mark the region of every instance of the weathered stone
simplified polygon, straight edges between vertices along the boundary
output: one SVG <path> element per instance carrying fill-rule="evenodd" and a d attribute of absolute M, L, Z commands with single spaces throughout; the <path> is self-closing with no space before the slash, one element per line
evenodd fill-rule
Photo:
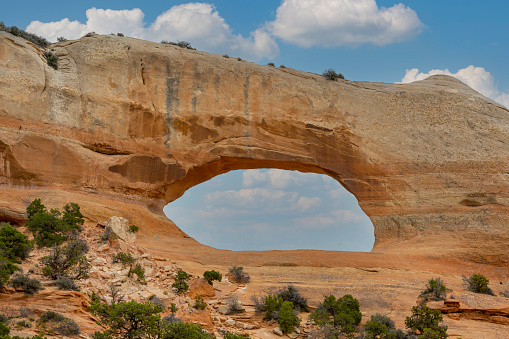
<path fill-rule="evenodd" d="M 128 220 L 125 219 L 121 217 L 113 216 L 108 220 L 107 227 L 110 227 L 112 230 L 120 239 L 129 243 L 134 242 L 136 238 L 135 233 L 129 231 L 129 227 Z"/>
<path fill-rule="evenodd" d="M 51 45 L 64 68 L 52 69 L 42 58 L 42 50 L 19 37 L 0 31 L 0 160 L 0 178 L 8 193 L 0 201 L 1 211 L 12 204 L 12 195 L 19 195 L 19 208 L 6 212 L 6 217 L 22 218 L 24 196 L 31 196 L 30 187 L 50 187 L 64 195 L 71 191 L 93 206 L 99 198 L 108 207 L 130 198 L 134 205 L 147 207 L 146 213 L 162 213 L 163 205 L 181 196 L 189 188 L 230 170 L 273 167 L 330 175 L 354 195 L 375 226 L 375 251 L 400 253 L 396 243 L 418 237 L 433 237 L 439 241 L 413 243 L 422 253 L 449 252 L 456 256 L 507 265 L 509 182 L 506 178 L 509 159 L 509 110 L 497 103 L 484 97 L 456 79 L 441 75 L 409 84 L 392 84 L 325 80 L 321 75 L 230 60 L 214 55 L 134 39 L 99 35 Z M 174 226 L 165 228 L 166 233 L 185 238 L 183 232 Z M 102 220 L 108 210 L 96 207 L 95 220 Z M 157 220 L 161 228 L 172 224 Z"/>
<path fill-rule="evenodd" d="M 109 250 L 110 248 L 109 244 L 104 244 L 100 246 L 97 250 L 97 252 L 103 252 Z"/>
<path fill-rule="evenodd" d="M 231 327 L 235 326 L 235 320 L 234 320 L 230 318 L 229 318 L 224 322 L 224 326 Z"/>
<path fill-rule="evenodd" d="M 283 333 L 281 329 L 279 328 L 281 327 L 277 327 L 273 329 L 273 331 L 276 335 L 280 336 L 283 336 Z"/>
<path fill-rule="evenodd" d="M 226 305 L 221 305 L 217 307 L 217 311 L 221 314 L 225 315 L 229 313 L 229 307 Z"/>

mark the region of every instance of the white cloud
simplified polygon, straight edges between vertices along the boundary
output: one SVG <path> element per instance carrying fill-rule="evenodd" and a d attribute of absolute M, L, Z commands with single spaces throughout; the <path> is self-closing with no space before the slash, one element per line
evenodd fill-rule
<path fill-rule="evenodd" d="M 293 204 L 298 201 L 298 194 L 294 192 L 286 192 L 281 190 L 277 190 L 264 188 L 251 188 L 253 189 L 248 189 L 221 191 L 214 192 L 207 194 L 204 200 L 208 207 L 209 208 L 215 208 L 214 206 L 242 207 L 252 209 L 263 208 L 274 209 L 286 204 Z"/>
<path fill-rule="evenodd" d="M 255 30 L 249 37 L 234 34 L 229 26 L 216 10 L 213 5 L 205 3 L 189 3 L 171 7 L 169 10 L 159 15 L 153 23 L 147 26 L 143 21 L 144 13 L 138 8 L 130 10 L 116 10 L 92 8 L 86 11 L 87 20 L 85 24 L 67 19 L 56 22 L 43 23 L 35 20 L 29 24 L 26 30 L 45 37 L 51 41 L 56 41 L 57 37 L 63 36 L 68 39 L 76 39 L 91 31 L 101 34 L 105 34 L 122 32 L 124 35 L 158 42 L 162 40 L 177 41 L 188 41 L 196 48 L 210 52 L 223 53 L 228 53 L 246 58 L 260 59 L 265 57 L 272 58 L 279 54 L 279 49 L 273 37 L 267 32 L 262 29 Z"/>
<path fill-rule="evenodd" d="M 311 197 L 313 198 L 305 197 L 300 197 L 297 202 L 293 207 L 293 209 L 296 209 L 302 212 L 304 212 L 310 209 L 319 205 L 322 201 L 322 199 L 318 197 Z"/>
<path fill-rule="evenodd" d="M 409 83 L 415 81 L 423 80 L 432 75 L 447 75 L 455 77 L 485 96 L 490 98 L 498 102 L 507 107 L 509 107 L 509 94 L 500 92 L 498 89 L 494 79 L 490 72 L 486 71 L 483 67 L 476 67 L 472 65 L 459 70 L 455 74 L 446 69 L 442 70 L 438 69 L 432 70 L 427 73 L 420 73 L 417 68 L 406 70 L 406 73 L 400 83 Z"/>
<path fill-rule="evenodd" d="M 315 215 L 308 217 L 296 218 L 292 219 L 293 223 L 300 229 L 313 229 L 315 230 L 328 228 L 335 224 L 335 221 L 331 218 L 326 216 L 320 215 Z"/>
<path fill-rule="evenodd" d="M 422 31 L 423 25 L 414 11 L 402 4 L 395 5 L 389 8 L 383 7 L 379 8 L 375 0 L 284 0 L 277 10 L 275 21 L 268 23 L 265 27 L 273 34 L 287 42 L 303 47 L 311 47 L 315 46 L 330 47 L 368 43 L 381 46 L 410 39 L 414 37 Z"/>
<path fill-rule="evenodd" d="M 291 171 L 275 169 L 268 170 L 246 170 L 243 174 L 243 186 L 266 185 L 274 188 L 283 189 L 292 186 L 298 186 L 311 185 L 316 186 L 324 183 L 319 181 L 322 175 L 320 175 L 309 173 L 304 173 L 296 171 Z"/>
<path fill-rule="evenodd" d="M 344 210 L 338 209 L 340 210 L 335 210 L 331 212 L 338 220 L 338 221 L 346 223 L 358 223 L 362 221 L 363 218 L 364 217 L 350 210 Z"/>

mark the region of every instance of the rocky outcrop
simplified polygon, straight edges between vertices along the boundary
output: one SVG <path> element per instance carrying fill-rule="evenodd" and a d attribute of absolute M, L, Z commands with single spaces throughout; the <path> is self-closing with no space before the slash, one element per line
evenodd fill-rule
<path fill-rule="evenodd" d="M 26 192 L 26 196 L 33 196 L 35 190 L 47 188 L 82 194 L 83 200 L 110 199 L 113 207 L 116 200 L 127 200 L 146 206 L 152 212 L 161 213 L 164 204 L 178 198 L 189 188 L 222 173 L 238 169 L 269 167 L 325 174 L 335 179 L 356 196 L 361 207 L 373 221 L 376 240 L 375 251 L 392 251 L 402 240 L 437 238 L 433 245 L 420 240 L 412 245 L 428 251 L 457 251 L 473 260 L 504 264 L 508 261 L 505 246 L 509 237 L 508 224 L 509 111 L 451 77 L 435 76 L 409 85 L 325 80 L 322 76 L 290 69 L 265 66 L 172 46 L 116 36 L 93 36 L 51 45 L 59 59 L 57 71 L 47 65 L 40 49 L 24 40 L 0 31 L 0 182 L 6 190 Z M 7 201 L 0 202 L 0 211 L 6 211 Z"/>

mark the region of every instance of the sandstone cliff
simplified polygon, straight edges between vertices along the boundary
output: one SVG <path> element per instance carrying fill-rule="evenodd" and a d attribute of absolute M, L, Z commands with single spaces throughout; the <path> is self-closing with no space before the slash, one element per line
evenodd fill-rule
<path fill-rule="evenodd" d="M 145 207 L 136 215 L 146 213 L 180 237 L 185 235 L 160 217 L 164 204 L 181 196 L 186 189 L 230 170 L 269 167 L 330 175 L 356 196 L 361 207 L 373 221 L 376 240 L 375 251 L 402 250 L 398 243 L 411 241 L 413 250 L 420 248 L 431 253 L 438 249 L 475 260 L 502 264 L 508 261 L 505 245 L 509 239 L 508 221 L 509 111 L 450 76 L 437 76 L 406 85 L 347 81 L 328 81 L 319 75 L 294 70 L 263 66 L 207 53 L 117 36 L 95 36 L 54 44 L 50 47 L 59 58 L 57 71 L 47 65 L 41 49 L 22 39 L 0 31 L 0 181 L 3 193 L 0 203 L 0 219 L 22 222 L 24 209 L 30 199 L 44 193 L 54 198 L 61 194 L 72 194 L 85 204 L 94 205 L 102 198 L 102 206 L 95 209 L 98 220 L 113 215 L 111 211 L 125 203 Z M 99 212 L 106 205 L 109 213 Z"/>

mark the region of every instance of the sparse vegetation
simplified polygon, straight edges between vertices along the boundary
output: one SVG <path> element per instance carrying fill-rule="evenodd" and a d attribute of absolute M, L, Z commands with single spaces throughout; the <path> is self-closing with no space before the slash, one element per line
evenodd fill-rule
<path fill-rule="evenodd" d="M 249 274 L 248 274 L 243 271 L 243 267 L 234 266 L 229 268 L 229 272 L 231 275 L 233 281 L 237 283 L 248 283 L 250 280 Z"/>
<path fill-rule="evenodd" d="M 280 327 L 283 333 L 289 333 L 293 332 L 294 328 L 300 326 L 300 320 L 297 316 L 295 310 L 294 312 L 294 307 L 293 303 L 288 301 L 284 301 L 279 311 L 279 317 L 277 320 Z"/>
<path fill-rule="evenodd" d="M 120 37 L 124 37 L 124 34 L 122 33 L 117 33 L 117 36 Z"/>
<path fill-rule="evenodd" d="M 362 339 L 409 339 L 416 338 L 413 334 L 409 333 L 409 335 L 400 329 L 396 329 L 393 321 L 389 317 L 376 313 L 378 314 L 373 315 L 370 320 L 365 323 L 363 327 L 363 333 L 357 338 Z"/>
<path fill-rule="evenodd" d="M 127 339 L 142 338 L 179 339 L 207 339 L 211 337 L 198 326 L 193 324 L 184 323 L 174 317 L 166 317 L 162 319 L 159 314 L 163 311 L 163 307 L 149 303 L 139 303 L 131 301 L 111 304 L 96 302 L 92 302 L 90 308 L 91 312 L 100 317 L 102 325 L 108 328 L 102 332 L 96 332 L 92 335 L 94 339 L 120 338 L 129 338 Z"/>
<path fill-rule="evenodd" d="M 301 312 L 302 311 L 309 312 L 309 307 L 307 304 L 307 299 L 303 298 L 297 288 L 292 284 L 285 285 L 276 290 L 274 293 L 270 293 L 263 297 L 254 295 L 251 298 L 257 313 L 264 313 L 264 320 L 278 319 L 280 309 L 285 301 L 291 302 L 294 307 L 295 311 Z"/>
<path fill-rule="evenodd" d="M 278 67 L 282 68 L 286 68 L 286 66 L 285 65 L 281 65 Z"/>
<path fill-rule="evenodd" d="M 250 339 L 250 338 L 246 336 L 242 336 L 232 333 L 228 332 L 224 334 L 223 339 Z"/>
<path fill-rule="evenodd" d="M 443 282 L 440 278 L 436 278 L 436 279 L 433 278 L 428 281 L 426 288 L 421 294 L 421 296 L 423 296 L 425 301 L 430 300 L 438 301 L 439 300 L 445 300 L 446 296 L 446 293 L 447 289 Z"/>
<path fill-rule="evenodd" d="M 335 70 L 331 68 L 327 69 L 321 74 L 328 80 L 336 81 L 338 79 L 344 79 L 344 77 L 340 72 L 339 74 L 335 72 Z"/>
<path fill-rule="evenodd" d="M 0 31 L 4 31 L 16 36 L 23 38 L 43 48 L 44 48 L 50 45 L 50 42 L 49 42 L 44 38 L 40 36 L 30 33 L 18 28 L 15 26 L 8 27 L 2 22 L 0 25 Z"/>
<path fill-rule="evenodd" d="M 196 48 L 193 48 L 189 42 L 183 41 L 171 42 L 173 41 L 162 40 L 161 42 L 162 44 L 166 44 L 178 46 L 184 48 L 186 48 L 192 50 L 196 50 Z"/>
<path fill-rule="evenodd" d="M 316 310 L 309 316 L 317 325 L 322 326 L 327 323 L 331 323 L 342 332 L 347 334 L 355 332 L 356 327 L 360 322 L 362 318 L 362 315 L 359 308 L 359 303 L 357 299 L 353 298 L 350 294 L 347 294 L 337 300 L 335 296 L 331 295 L 325 297 L 323 303 L 320 303 Z"/>
<path fill-rule="evenodd" d="M 211 285 L 213 285 L 213 281 L 219 281 L 219 283 L 222 279 L 222 275 L 218 272 L 214 270 L 210 270 L 212 271 L 205 271 L 203 275 L 204 279 Z"/>
<path fill-rule="evenodd" d="M 199 310 L 205 310 L 205 309 L 207 306 L 207 304 L 201 296 L 196 296 L 195 301 L 194 308 L 195 308 Z"/>
<path fill-rule="evenodd" d="M 43 275 L 53 279 L 60 279 L 66 277 L 70 279 L 76 280 L 88 277 L 88 273 L 91 267 L 85 255 L 88 251 L 88 245 L 84 240 L 80 239 L 70 240 L 66 245 L 56 246 L 53 247 L 49 255 L 42 258 L 41 261 L 44 265 L 43 270 Z"/>
<path fill-rule="evenodd" d="M 42 285 L 40 281 L 36 279 L 30 278 L 28 274 L 17 273 L 12 277 L 10 281 L 12 286 L 15 288 L 21 288 L 26 295 L 32 295 L 36 293 L 40 290 L 43 289 Z"/>
<path fill-rule="evenodd" d="M 75 321 L 65 317 L 59 313 L 51 311 L 48 311 L 40 315 L 38 327 L 52 331 L 56 332 L 63 335 L 78 335 L 80 332 L 80 327 Z M 49 329 L 47 328 L 49 325 Z"/>
<path fill-rule="evenodd" d="M 47 62 L 48 65 L 56 70 L 58 69 L 58 57 L 50 51 L 43 52 Z"/>
<path fill-rule="evenodd" d="M 129 227 L 129 231 L 133 233 L 137 233 L 139 231 L 139 227 L 135 225 L 130 225 Z"/>
<path fill-rule="evenodd" d="M 505 290 L 505 291 L 500 292 L 500 296 L 507 298 L 509 298 L 509 290 Z"/>
<path fill-rule="evenodd" d="M 244 308 L 240 302 L 237 296 L 238 295 L 233 294 L 231 295 L 230 295 L 227 301 L 227 308 L 228 310 L 227 314 L 233 314 L 240 313 L 244 311 Z"/>
<path fill-rule="evenodd" d="M 230 58 L 229 55 L 225 54 L 222 56 L 225 58 Z"/>
<path fill-rule="evenodd" d="M 99 235 L 100 240 L 103 241 L 108 241 L 117 239 L 117 235 L 115 234 L 110 226 L 107 226 L 104 231 L 104 232 Z"/>
<path fill-rule="evenodd" d="M 55 284 L 59 289 L 60 290 L 77 291 L 81 290 L 79 288 L 74 281 L 68 277 L 63 277 L 59 279 L 58 279 Z"/>
<path fill-rule="evenodd" d="M 119 262 L 121 263 L 123 267 L 129 267 L 128 276 L 129 277 L 130 277 L 134 274 L 138 275 L 137 276 L 137 280 L 142 282 L 145 278 L 145 270 L 140 264 L 136 263 L 137 261 L 131 254 L 122 252 L 118 252 L 113 258 L 113 263 Z"/>
<path fill-rule="evenodd" d="M 242 58 L 240 57 L 237 58 L 238 61 L 242 61 Z"/>
<path fill-rule="evenodd" d="M 178 308 L 175 303 L 171 303 L 169 307 L 168 306 L 169 311 L 173 314 L 171 315 L 175 315 L 178 310 Z"/>
<path fill-rule="evenodd" d="M 0 256 L 0 288 L 2 288 L 6 285 L 9 280 L 10 276 L 15 272 L 17 271 L 17 267 L 11 262 L 6 258 L 2 256 Z"/>
<path fill-rule="evenodd" d="M 447 338 L 447 326 L 440 325 L 443 320 L 440 310 L 434 310 L 425 305 L 421 304 L 412 308 L 412 315 L 406 318 L 405 323 L 406 327 L 412 330 L 416 334 L 420 334 L 419 338 L 437 338 L 435 339 Z"/>
<path fill-rule="evenodd" d="M 81 214 L 79 205 L 74 203 L 70 203 L 65 206 L 63 213 L 56 209 L 52 209 L 48 212 L 40 199 L 35 199 L 27 208 L 28 221 L 25 225 L 32 233 L 38 247 L 50 247 L 55 245 L 59 245 L 69 239 L 70 235 L 81 231 L 84 222 L 83 215 Z"/>
<path fill-rule="evenodd" d="M 67 39 L 63 37 L 58 37 L 57 40 L 59 42 L 63 42 L 67 41 Z"/>
<path fill-rule="evenodd" d="M 310 332 L 308 336 L 308 339 L 337 339 L 339 335 L 339 333 L 338 329 L 334 327 L 332 323 L 325 323 Z"/>
<path fill-rule="evenodd" d="M 463 279 L 467 284 L 467 290 L 471 291 L 475 293 L 479 293 L 483 294 L 494 295 L 493 291 L 491 289 L 488 285 L 489 283 L 489 279 L 480 274 L 473 274 L 471 277 L 467 278 L 463 277 Z"/>
<path fill-rule="evenodd" d="M 179 270 L 176 275 L 174 283 L 171 285 L 174 290 L 178 293 L 186 292 L 189 288 L 189 284 L 188 286 L 187 282 L 189 279 L 188 273 L 182 270 Z"/>
<path fill-rule="evenodd" d="M 266 65 L 273 67 L 275 67 L 275 64 L 272 62 L 270 62 Z"/>
<path fill-rule="evenodd" d="M 0 223 L 0 254 L 7 259 L 13 262 L 18 263 L 22 260 L 26 259 L 33 247 L 33 243 L 29 241 L 27 236 L 17 230 L 8 223 Z"/>

